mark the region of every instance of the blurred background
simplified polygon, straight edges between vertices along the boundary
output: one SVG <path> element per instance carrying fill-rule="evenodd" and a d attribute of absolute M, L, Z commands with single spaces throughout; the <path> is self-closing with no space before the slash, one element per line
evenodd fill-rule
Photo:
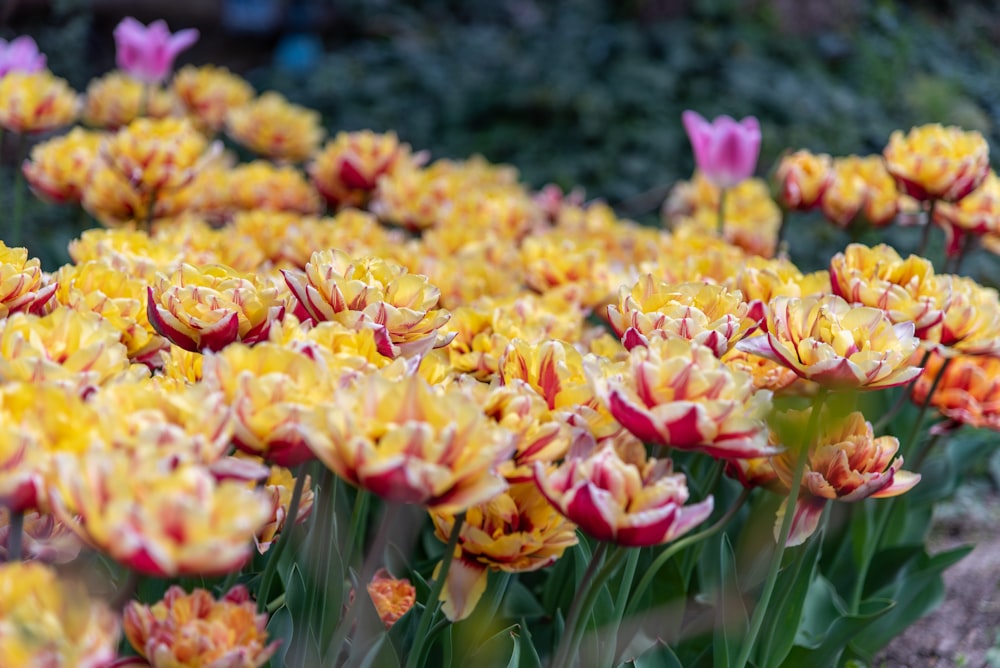
<path fill-rule="evenodd" d="M 1000 19 L 991 2 L 951 0 L 619 0 L 0 0 L 0 38 L 31 34 L 48 57 L 49 67 L 82 92 L 90 79 L 114 67 L 113 27 L 126 14 L 146 22 L 163 17 L 172 29 L 199 27 L 202 39 L 176 63 L 219 63 L 248 78 L 258 91 L 274 88 L 295 102 L 320 110 L 330 136 L 340 130 L 394 130 L 417 150 L 428 149 L 434 158 L 478 155 L 515 165 L 528 185 L 584 186 L 588 198 L 605 198 L 622 215 L 653 223 L 670 184 L 690 175 L 694 163 L 679 118 L 684 109 L 693 108 L 705 115 L 759 116 L 764 133 L 759 175 L 765 176 L 783 150 L 803 148 L 839 155 L 880 152 L 892 130 L 937 121 L 982 131 L 998 151 Z M 32 251 L 49 267 L 65 260 L 65 242 L 74 233 L 58 208 L 36 206 Z M 815 224 L 794 259 L 807 269 L 822 263 L 848 239 L 831 225 Z M 982 256 L 966 267 L 974 274 L 985 270 Z M 7 150 L 4 165 L 7 177 L 14 164 Z"/>

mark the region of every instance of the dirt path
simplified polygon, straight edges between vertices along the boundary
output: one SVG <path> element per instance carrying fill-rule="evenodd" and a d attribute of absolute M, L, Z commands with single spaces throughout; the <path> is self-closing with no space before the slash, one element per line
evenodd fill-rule
<path fill-rule="evenodd" d="M 945 507 L 935 522 L 932 537 L 932 552 L 970 543 L 977 545 L 974 551 L 944 574 L 946 597 L 941 606 L 912 626 L 879 655 L 873 668 L 1000 668 L 1000 494 L 986 489 L 972 489 L 960 494 L 955 503 Z"/>

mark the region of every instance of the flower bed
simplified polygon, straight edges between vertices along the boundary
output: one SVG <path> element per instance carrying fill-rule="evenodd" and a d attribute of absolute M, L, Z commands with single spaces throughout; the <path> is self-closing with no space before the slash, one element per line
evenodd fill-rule
<path fill-rule="evenodd" d="M 197 36 L 128 20 L 116 32 L 120 70 L 93 81 L 83 100 L 44 67 L 44 58 L 25 40 L 0 45 L 0 125 L 32 148 L 20 173 L 37 197 L 81 208 L 99 224 L 70 243 L 72 262 L 49 274 L 20 246 L 21 208 L 9 214 L 0 251 L 0 555 L 0 665 L 422 665 L 824 665 L 867 659 L 937 602 L 941 573 L 969 548 L 928 556 L 924 544 L 930 510 L 989 449 L 977 429 L 997 429 L 994 363 L 1000 352 L 1000 296 L 957 272 L 972 245 L 994 248 L 1000 226 L 986 141 L 977 133 L 932 124 L 892 135 L 882 156 L 832 158 L 800 151 L 783 157 L 770 184 L 754 178 L 761 136 L 756 119 L 684 117 L 699 170 L 663 204 L 664 228 L 641 227 L 576 191 L 527 189 L 513 168 L 478 159 L 432 161 L 390 133 L 340 132 L 327 142 L 318 115 L 213 66 L 183 68 L 165 87 L 174 56 Z M 796 211 L 817 209 L 839 226 L 923 225 L 922 253 L 904 258 L 889 246 L 849 245 L 821 272 L 802 274 L 782 233 Z M 38 141 L 37 135 L 69 127 L 80 113 L 90 126 Z M 922 256 L 944 239 L 944 272 Z M 258 157 L 241 164 L 220 136 Z"/>

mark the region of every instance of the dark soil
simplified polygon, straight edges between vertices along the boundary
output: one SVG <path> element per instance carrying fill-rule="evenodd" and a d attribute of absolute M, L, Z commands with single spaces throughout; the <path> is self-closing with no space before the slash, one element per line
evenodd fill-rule
<path fill-rule="evenodd" d="M 931 667 L 980 668 L 1000 668 L 1000 494 L 988 484 L 964 487 L 953 502 L 941 507 L 932 530 L 931 551 L 935 552 L 970 543 L 977 546 L 968 556 L 944 573 L 946 597 L 940 607 L 913 625 L 878 656 L 874 664 L 875 668 L 926 668 Z"/>

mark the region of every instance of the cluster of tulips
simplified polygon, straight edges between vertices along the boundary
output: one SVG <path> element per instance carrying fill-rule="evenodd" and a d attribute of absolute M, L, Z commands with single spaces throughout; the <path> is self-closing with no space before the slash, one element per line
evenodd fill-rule
<path fill-rule="evenodd" d="M 521 620 L 503 635 L 512 665 L 616 665 L 671 646 L 674 636 L 628 633 L 631 618 L 643 616 L 655 574 L 714 535 L 733 535 L 750 510 L 767 513 L 766 568 L 745 585 L 750 613 L 725 665 L 778 666 L 799 650 L 797 609 L 786 647 L 760 641 L 788 555 L 820 541 L 836 505 L 900 495 L 917 485 L 927 451 L 920 425 L 933 406 L 938 434 L 966 425 L 1000 430 L 1000 302 L 997 291 L 888 247 L 853 244 L 831 259 L 828 270 L 803 274 L 780 247 L 780 226 L 790 212 L 818 207 L 835 223 L 882 226 L 902 217 L 946 229 L 950 258 L 1000 232 L 999 188 L 981 135 L 935 124 L 892 135 L 883 156 L 837 158 L 799 151 L 782 158 L 771 184 L 754 178 L 761 131 L 755 119 L 683 117 L 700 170 L 665 203 L 663 229 L 619 219 L 609 206 L 551 186 L 533 193 L 511 168 L 480 159 L 431 161 L 390 133 L 342 132 L 325 143 L 319 116 L 218 67 L 184 67 L 165 85 L 175 56 L 198 36 L 127 19 L 115 30 L 119 70 L 93 81 L 82 98 L 52 74 L 28 37 L 0 43 L 0 125 L 29 150 L 19 173 L 42 200 L 79 207 L 101 226 L 84 232 L 68 247 L 73 262 L 48 273 L 13 240 L 0 251 L 0 666 L 228 666 L 369 664 L 445 665 L 461 643 L 448 629 L 476 615 Z M 866 577 L 890 517 L 881 500 L 875 526 L 856 554 L 856 586 L 844 605 L 856 616 L 863 607 Z M 571 604 L 536 625 L 524 611 L 506 614 L 517 591 L 558 589 Z M 900 397 L 874 426 L 857 407 L 863 392 Z M 921 410 L 907 441 L 885 430 L 910 397 Z M 18 211 L 1 219 L 9 241 L 20 235 Z M 399 512 L 419 525 L 405 542 Z M 234 145 L 257 159 L 240 163 Z"/>

